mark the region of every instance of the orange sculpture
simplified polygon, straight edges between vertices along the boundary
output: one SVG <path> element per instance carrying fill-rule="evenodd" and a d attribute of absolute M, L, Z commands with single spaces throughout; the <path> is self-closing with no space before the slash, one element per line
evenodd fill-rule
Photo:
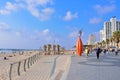
<path fill-rule="evenodd" d="M 81 41 L 80 37 L 79 35 L 77 42 L 76 43 L 76 51 L 78 55 L 78 56 L 82 56 L 83 48 L 82 39 Z"/>

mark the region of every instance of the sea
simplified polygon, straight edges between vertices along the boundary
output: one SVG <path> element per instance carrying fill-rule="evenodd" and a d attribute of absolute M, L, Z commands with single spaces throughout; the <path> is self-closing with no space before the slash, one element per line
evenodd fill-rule
<path fill-rule="evenodd" d="M 27 51 L 39 51 L 37 50 L 43 51 L 39 49 L 0 49 L 0 53 L 4 54 L 8 54 L 9 53 L 10 54 L 18 52 Z"/>

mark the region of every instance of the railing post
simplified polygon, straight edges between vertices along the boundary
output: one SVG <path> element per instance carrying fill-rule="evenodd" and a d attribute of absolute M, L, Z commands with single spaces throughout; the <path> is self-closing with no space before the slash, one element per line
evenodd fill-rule
<path fill-rule="evenodd" d="M 37 53 L 35 56 L 35 62 L 37 62 Z"/>
<path fill-rule="evenodd" d="M 31 66 L 29 65 L 30 63 L 30 56 L 28 59 L 28 68 Z"/>
<path fill-rule="evenodd" d="M 32 56 L 32 66 L 34 63 L 34 56 Z"/>
<path fill-rule="evenodd" d="M 34 57 L 34 64 L 36 62 L 35 58 L 35 54 Z"/>
<path fill-rule="evenodd" d="M 13 64 L 10 64 L 10 70 L 9 75 L 9 79 L 12 80 L 12 68 Z"/>
<path fill-rule="evenodd" d="M 36 54 L 35 56 L 35 63 L 36 61 Z"/>
<path fill-rule="evenodd" d="M 31 65 L 29 66 L 32 66 L 32 56 L 30 59 L 30 63 Z"/>
<path fill-rule="evenodd" d="M 18 75 L 20 75 L 20 66 L 21 62 L 18 62 Z"/>
<path fill-rule="evenodd" d="M 25 58 L 24 65 L 24 70 L 26 73 L 26 60 Z"/>
<path fill-rule="evenodd" d="M 23 66 L 21 65 L 23 60 L 16 62 L 10 64 L 9 75 L 9 80 L 12 80 L 13 78 L 13 73 L 12 75 L 13 71 L 13 67 L 15 63 L 15 65 L 18 64 L 16 71 L 17 69 L 16 73 L 17 71 L 17 76 L 20 76 L 21 74 L 21 70 L 24 70 L 22 71 L 27 72 L 25 71 L 31 67 L 29 66 L 31 66 L 38 61 L 40 57 L 40 53 L 36 53 L 36 54 L 32 56 L 27 58 L 28 59 L 24 59 Z"/>

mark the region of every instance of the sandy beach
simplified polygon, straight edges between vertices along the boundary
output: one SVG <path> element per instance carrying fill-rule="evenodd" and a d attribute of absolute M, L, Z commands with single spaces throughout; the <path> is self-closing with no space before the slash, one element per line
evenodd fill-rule
<path fill-rule="evenodd" d="M 24 67 L 26 68 L 26 70 L 29 72 L 29 71 L 32 71 L 32 68 L 34 73 L 34 68 L 36 64 L 36 68 L 38 68 L 39 69 L 40 64 L 41 66 L 43 66 L 43 69 L 45 69 L 46 70 L 47 69 L 48 71 L 47 71 L 48 73 L 47 73 L 48 75 L 45 76 L 45 75 L 43 79 L 41 78 L 41 80 L 44 80 L 45 78 L 46 77 L 47 80 L 50 79 L 50 80 L 61 79 L 66 69 L 68 66 L 67 65 L 69 64 L 69 61 L 70 61 L 70 55 L 58 55 L 58 58 L 56 58 L 56 61 L 55 58 L 57 55 L 48 55 L 46 56 L 43 54 L 43 52 L 38 52 L 38 51 L 24 51 L 23 54 L 21 54 L 19 52 L 17 52 L 13 54 L 10 53 L 10 54 L 9 53 L 2 53 L 0 54 L 0 64 L 1 66 L 0 66 L 0 80 L 22 80 L 25 79 L 25 77 L 23 74 L 27 75 L 27 72 L 24 71 L 25 70 Z M 31 63 L 30 62 L 28 67 L 28 62 L 30 61 L 37 56 L 35 56 L 36 54 L 40 53 L 40 56 L 44 58 L 40 58 L 40 60 L 38 60 L 39 63 L 36 63 L 35 65 L 33 65 L 33 67 L 30 67 L 30 69 L 28 69 L 29 66 L 32 66 L 32 64 L 36 62 L 36 60 Z M 45 66 L 46 64 L 44 64 L 44 61 L 47 60 L 48 57 L 48 60 L 52 60 L 52 63 L 48 64 L 48 67 L 50 67 L 51 66 L 51 68 L 49 68 L 49 71 L 48 68 L 46 67 L 46 69 L 45 69 Z M 11 68 L 11 63 L 13 63 L 12 67 L 11 76 L 10 76 L 10 68 Z M 20 73 L 19 72 L 18 70 L 19 61 L 20 61 L 20 64 L 21 66 L 20 66 Z M 67 51 L 67 54 L 71 54 L 71 51 Z M 30 77 L 28 79 L 31 79 L 32 78 L 32 76 L 30 76 L 31 74 L 28 75 Z M 41 74 L 40 72 L 39 75 L 44 75 L 43 73 Z M 26 66 L 23 65 L 26 63 Z M 34 56 L 32 58 L 29 57 Z M 3 58 L 6 57 L 6 59 Z M 25 59 L 26 59 L 26 62 L 25 62 Z M 41 71 L 41 68 L 39 72 Z M 20 74 L 20 76 L 17 75 Z M 31 59 L 29 60 L 29 58 Z M 22 75 L 24 76 L 22 77 Z M 44 59 L 45 58 L 45 60 Z M 37 66 L 37 65 L 39 65 Z M 44 71 L 42 70 L 44 72 Z M 28 60 L 29 60 L 29 61 Z M 24 72 L 25 72 L 25 73 Z M 46 77 L 47 76 L 47 77 Z M 10 79 L 11 78 L 11 79 Z"/>
<path fill-rule="evenodd" d="M 38 51 L 24 51 L 23 54 L 19 53 L 20 52 L 12 53 L 0 53 L 0 80 L 9 80 L 9 75 L 10 67 L 10 63 L 14 63 L 25 59 L 29 57 L 38 53 Z M 6 57 L 6 59 L 3 58 Z"/>

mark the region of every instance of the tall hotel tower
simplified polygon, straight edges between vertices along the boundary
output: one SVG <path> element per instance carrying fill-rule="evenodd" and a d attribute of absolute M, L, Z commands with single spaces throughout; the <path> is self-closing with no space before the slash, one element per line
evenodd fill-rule
<path fill-rule="evenodd" d="M 96 40 L 94 35 L 92 34 L 89 36 L 88 45 L 93 45 L 94 44 Z"/>
<path fill-rule="evenodd" d="M 113 32 L 118 31 L 120 31 L 120 21 L 117 21 L 115 16 L 111 18 L 110 21 L 111 22 L 104 22 L 104 26 L 103 30 L 100 30 L 100 41 L 104 40 L 109 39 L 112 37 L 113 33 Z"/>

